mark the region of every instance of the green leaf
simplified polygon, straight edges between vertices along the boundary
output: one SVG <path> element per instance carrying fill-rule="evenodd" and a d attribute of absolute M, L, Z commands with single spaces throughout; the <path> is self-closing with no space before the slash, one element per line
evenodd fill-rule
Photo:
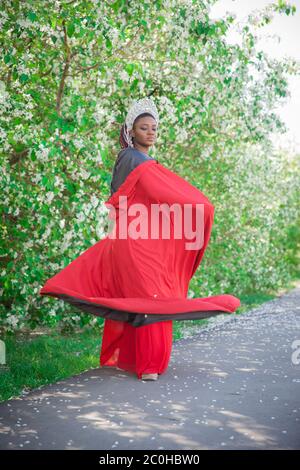
<path fill-rule="evenodd" d="M 28 81 L 29 77 L 27 74 L 21 74 L 19 78 L 21 83 L 26 83 Z"/>
<path fill-rule="evenodd" d="M 108 38 L 106 38 L 106 48 L 110 50 L 112 49 L 112 43 L 110 39 Z"/>
<path fill-rule="evenodd" d="M 67 34 L 70 38 L 71 37 L 73 36 L 75 31 L 75 27 L 73 23 L 69 23 L 67 27 Z"/>
<path fill-rule="evenodd" d="M 37 13 L 35 13 L 31 11 L 30 10 L 27 14 L 27 18 L 31 19 L 29 20 L 33 22 L 37 20 L 38 18 L 36 14 Z"/>
<path fill-rule="evenodd" d="M 134 66 L 135 68 L 134 64 L 133 64 L 129 63 L 131 64 L 126 64 L 125 67 L 125 69 L 129 76 L 132 76 L 133 70 L 134 72 Z"/>

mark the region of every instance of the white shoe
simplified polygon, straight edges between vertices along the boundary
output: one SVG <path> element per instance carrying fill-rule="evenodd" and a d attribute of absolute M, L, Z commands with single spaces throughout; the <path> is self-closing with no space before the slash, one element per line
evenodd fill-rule
<path fill-rule="evenodd" d="M 142 374 L 142 380 L 157 380 L 158 378 L 158 373 L 151 373 L 147 374 Z"/>

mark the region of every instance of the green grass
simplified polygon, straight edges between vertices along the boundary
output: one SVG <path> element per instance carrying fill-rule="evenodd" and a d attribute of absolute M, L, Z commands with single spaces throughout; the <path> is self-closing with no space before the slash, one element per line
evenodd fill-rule
<path fill-rule="evenodd" d="M 28 338 L 28 335 L 8 335 L 2 339 L 5 341 L 6 349 L 6 361 L 8 368 L 0 370 L 0 401 L 6 400 L 12 397 L 20 396 L 23 391 L 28 391 L 39 387 L 43 385 L 53 383 L 76 374 L 80 373 L 85 370 L 99 366 L 99 358 L 101 342 L 101 331 L 97 332 L 93 331 L 84 331 L 86 332 L 65 336 L 55 332 L 37 337 Z"/>
<path fill-rule="evenodd" d="M 28 391 L 47 384 L 53 383 L 77 374 L 89 369 L 99 367 L 99 359 L 102 336 L 102 329 L 95 329 L 67 335 L 50 331 L 37 337 L 34 332 L 30 334 L 24 334 L 6 335 L 3 339 L 6 345 L 7 357 L 7 370 L 0 368 L 0 401 L 20 396 L 23 391 Z M 258 293 L 241 296 L 241 306 L 234 315 L 240 315 L 278 296 L 278 293 Z M 183 337 L 183 332 L 189 331 L 193 335 L 193 331 L 208 324 L 209 320 L 199 320 L 173 321 L 173 337 L 174 341 Z"/>

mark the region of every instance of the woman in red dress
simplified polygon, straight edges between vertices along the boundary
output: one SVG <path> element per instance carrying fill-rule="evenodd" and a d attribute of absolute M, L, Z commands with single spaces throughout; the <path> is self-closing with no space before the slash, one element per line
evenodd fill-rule
<path fill-rule="evenodd" d="M 229 293 L 202 298 L 187 299 L 189 283 L 201 261 L 209 241 L 214 217 L 214 207 L 207 197 L 199 190 L 148 155 L 149 148 L 154 144 L 157 135 L 158 117 L 156 106 L 151 99 L 145 98 L 134 103 L 128 113 L 120 135 L 121 150 L 114 166 L 111 184 L 111 195 L 105 203 L 109 210 L 109 218 L 115 221 L 114 229 L 104 238 L 89 248 L 62 270 L 47 281 L 40 291 L 40 295 L 47 295 L 63 299 L 79 309 L 105 319 L 100 356 L 100 367 L 108 366 L 135 373 L 139 379 L 154 380 L 167 369 L 172 349 L 172 320 L 202 319 L 223 313 L 233 313 L 240 305 L 240 300 Z M 155 210 L 159 206 L 159 217 L 155 219 Z M 134 217 L 137 211 L 140 217 Z M 162 215 L 162 223 L 158 222 Z"/>
<path fill-rule="evenodd" d="M 107 319 L 105 321 L 100 358 L 100 366 L 113 366 L 129 371 L 136 372 L 138 378 L 145 380 L 155 380 L 167 369 L 172 350 L 173 324 L 172 320 L 154 323 L 137 328 L 128 323 L 120 322 L 117 329 L 114 321 Z M 148 154 L 150 146 L 155 143 L 157 135 L 157 122 L 152 114 L 147 112 L 141 114 L 136 117 L 131 128 L 128 139 L 123 124 L 120 135 L 120 143 L 123 148 L 134 148 L 138 152 L 130 152 L 134 155 L 129 159 L 135 163 L 131 167 L 132 169 L 143 162 L 152 158 Z M 120 168 L 122 157 L 129 161 L 128 152 L 120 152 L 114 167 L 111 185 L 111 195 L 115 192 L 125 180 L 128 174 L 126 170 L 121 173 Z"/>

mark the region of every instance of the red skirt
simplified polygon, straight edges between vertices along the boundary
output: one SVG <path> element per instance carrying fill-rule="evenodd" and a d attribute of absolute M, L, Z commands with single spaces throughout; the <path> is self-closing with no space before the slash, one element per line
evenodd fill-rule
<path fill-rule="evenodd" d="M 144 373 L 156 373 L 161 374 L 165 372 L 168 366 L 172 349 L 172 345 L 173 321 L 164 321 L 142 326 L 137 328 L 128 323 L 114 321 L 109 319 L 105 321 L 101 350 L 100 353 L 100 366 L 105 366 L 116 367 L 136 374 L 139 380 Z"/>

